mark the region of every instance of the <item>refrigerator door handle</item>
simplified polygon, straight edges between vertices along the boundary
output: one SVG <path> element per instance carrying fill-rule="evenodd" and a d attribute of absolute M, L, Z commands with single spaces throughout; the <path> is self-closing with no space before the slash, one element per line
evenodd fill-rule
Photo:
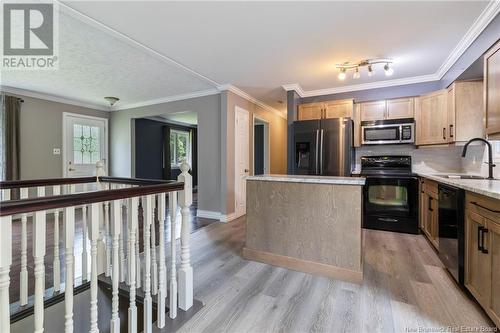
<path fill-rule="evenodd" d="M 325 130 L 321 129 L 320 142 L 320 173 L 318 174 L 322 175 L 323 173 L 323 143 L 324 131 Z"/>
<path fill-rule="evenodd" d="M 319 157 L 319 129 L 317 129 L 316 132 L 316 146 L 315 163 L 315 174 L 319 174 L 319 165 L 318 161 Z"/>

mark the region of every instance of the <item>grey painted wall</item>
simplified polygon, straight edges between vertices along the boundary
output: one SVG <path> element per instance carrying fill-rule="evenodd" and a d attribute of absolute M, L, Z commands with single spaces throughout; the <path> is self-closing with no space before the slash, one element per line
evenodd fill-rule
<path fill-rule="evenodd" d="M 219 193 L 221 188 L 220 174 L 221 164 L 221 139 L 220 114 L 221 96 L 217 94 L 184 100 L 119 111 L 111 113 L 110 130 L 111 134 L 110 147 L 111 152 L 110 163 L 110 175 L 115 176 L 130 177 L 133 173 L 133 154 L 135 138 L 133 127 L 134 119 L 161 115 L 162 114 L 189 111 L 196 112 L 198 116 L 198 171 L 198 209 L 219 212 L 221 205 Z"/>
<path fill-rule="evenodd" d="M 21 179 L 57 178 L 63 177 L 62 155 L 53 155 L 53 148 L 62 148 L 62 118 L 63 112 L 68 112 L 98 117 L 109 118 L 109 112 L 96 110 L 77 106 L 33 98 L 20 95 L 15 95 L 25 100 L 21 107 L 20 124 L 20 175 Z"/>

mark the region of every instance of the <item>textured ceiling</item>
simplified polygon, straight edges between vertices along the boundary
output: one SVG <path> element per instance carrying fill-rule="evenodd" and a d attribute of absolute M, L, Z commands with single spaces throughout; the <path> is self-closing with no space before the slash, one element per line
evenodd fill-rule
<path fill-rule="evenodd" d="M 308 2 L 221 2 L 69 1 L 64 4 L 89 17 L 80 20 L 61 12 L 60 47 L 60 70 L 55 72 L 3 72 L 2 84 L 28 89 L 95 103 L 102 103 L 102 96 L 113 95 L 120 97 L 122 106 L 212 89 L 219 84 L 232 84 L 256 98 L 280 110 L 284 110 L 284 104 L 277 103 L 286 96 L 281 85 L 298 82 L 305 90 L 325 89 L 387 80 L 380 67 L 372 78 L 363 73 L 358 81 L 349 77 L 344 81 L 337 80 L 336 63 L 379 57 L 393 58 L 395 73 L 390 79 L 400 79 L 435 74 L 487 5 L 488 1 Z M 184 68 L 135 46 L 96 24 L 86 24 L 94 20 L 189 68 Z"/>
<path fill-rule="evenodd" d="M 116 96 L 120 98 L 117 106 L 143 102 L 165 97 L 185 94 L 215 88 L 213 84 L 173 64 L 168 63 L 158 57 L 148 54 L 141 48 L 136 47 L 62 12 L 60 12 L 59 45 L 59 69 L 51 71 L 2 71 L 1 81 L 2 85 L 30 90 L 67 98 L 87 103 L 107 106 L 103 96 Z"/>

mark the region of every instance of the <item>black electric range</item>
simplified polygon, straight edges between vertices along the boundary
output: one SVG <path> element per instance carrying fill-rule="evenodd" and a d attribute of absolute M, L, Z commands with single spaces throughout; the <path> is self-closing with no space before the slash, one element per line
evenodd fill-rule
<path fill-rule="evenodd" d="M 361 158 L 361 175 L 367 179 L 363 191 L 363 228 L 418 234 L 418 179 L 416 175 L 412 173 L 411 160 L 411 156 L 365 156 Z"/>

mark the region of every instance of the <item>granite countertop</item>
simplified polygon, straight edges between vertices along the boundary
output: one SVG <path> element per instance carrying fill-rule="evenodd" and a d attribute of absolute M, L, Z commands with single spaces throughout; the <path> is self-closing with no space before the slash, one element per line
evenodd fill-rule
<path fill-rule="evenodd" d="M 365 184 L 365 178 L 361 177 L 343 177 L 321 176 L 294 175 L 293 175 L 264 174 L 266 175 L 249 176 L 246 180 L 253 181 L 262 181 L 300 183 L 323 184 L 351 185 L 361 185 L 361 186 Z"/>
<path fill-rule="evenodd" d="M 500 199 L 500 179 L 491 180 L 485 179 L 469 179 L 447 178 L 439 177 L 439 173 L 434 174 L 424 173 L 417 173 L 419 176 L 433 180 L 437 182 L 453 186 L 472 192 L 479 194 L 497 199 Z"/>

